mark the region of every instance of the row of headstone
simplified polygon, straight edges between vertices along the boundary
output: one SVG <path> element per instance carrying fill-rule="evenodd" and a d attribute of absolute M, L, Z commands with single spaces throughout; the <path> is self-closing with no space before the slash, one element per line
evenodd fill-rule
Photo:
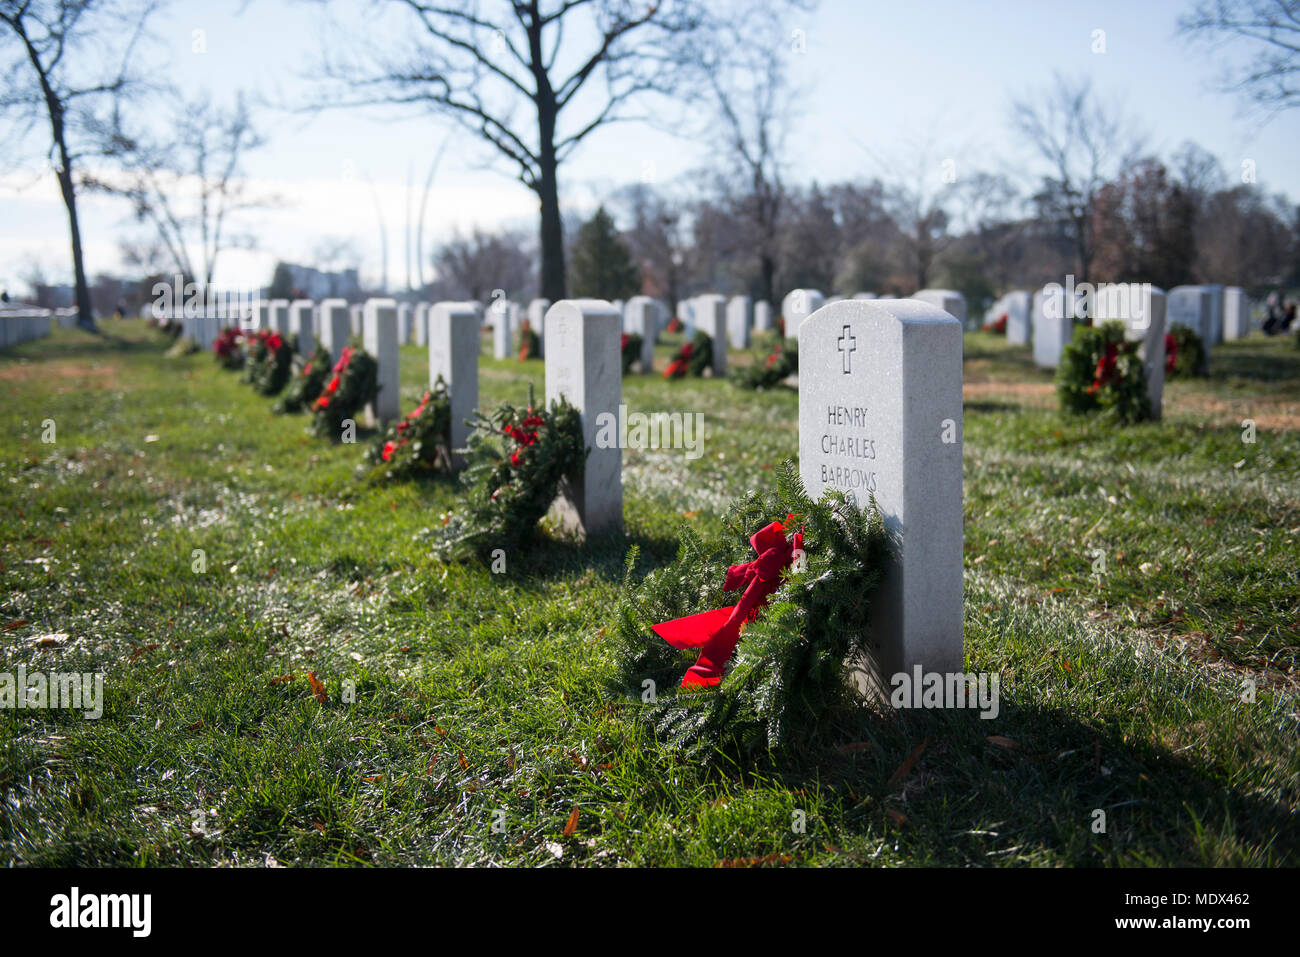
<path fill-rule="evenodd" d="M 32 308 L 13 308 L 0 311 L 0 348 L 5 348 L 48 336 L 52 333 L 52 325 L 56 318 L 54 311 L 48 309 Z"/>
<path fill-rule="evenodd" d="M 995 322 L 1004 314 L 1007 318 L 1005 329 L 1006 338 L 1009 344 L 1022 345 L 1029 345 L 1032 338 L 1031 327 L 1031 319 L 1033 307 L 1033 297 L 1029 291 L 1017 290 L 1006 293 L 994 302 L 986 314 L 986 322 Z"/>

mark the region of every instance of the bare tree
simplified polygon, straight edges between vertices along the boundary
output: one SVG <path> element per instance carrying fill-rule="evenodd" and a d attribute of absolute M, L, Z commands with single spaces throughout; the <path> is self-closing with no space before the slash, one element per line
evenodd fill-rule
<path fill-rule="evenodd" d="M 1214 45 L 1239 41 L 1249 51 L 1249 58 L 1245 64 L 1225 72 L 1222 84 L 1225 90 L 1241 94 L 1251 103 L 1271 113 L 1300 106 L 1300 0 L 1198 0 L 1190 12 L 1179 18 L 1179 32 L 1185 36 Z"/>
<path fill-rule="evenodd" d="M 487 233 L 476 227 L 467 238 L 457 233 L 439 249 L 435 257 L 435 267 L 441 280 L 448 284 L 459 297 L 486 302 L 495 290 L 501 288 L 508 296 L 522 293 L 533 281 L 531 258 L 521 238 L 508 232 L 497 234 Z"/>
<path fill-rule="evenodd" d="M 939 149 L 934 133 L 912 137 L 893 157 L 880 157 L 868 150 L 883 173 L 885 208 L 899 228 L 899 247 L 904 259 L 901 267 L 911 273 L 918 290 L 928 286 L 933 276 L 937 258 L 953 242 L 949 230 L 954 217 L 952 208 L 960 194 L 956 161 Z"/>
<path fill-rule="evenodd" d="M 110 99 L 122 96 L 132 85 L 128 72 L 134 51 L 155 3 L 111 0 L 0 0 L 0 70 L 7 87 L 0 95 L 0 113 L 16 118 L 24 132 L 41 121 L 50 124 L 50 155 L 68 217 L 79 324 L 94 329 L 93 309 L 86 275 L 78 210 L 78 167 L 86 152 L 83 133 L 95 114 Z"/>
<path fill-rule="evenodd" d="M 704 0 L 494 0 L 468 4 L 446 4 L 416 0 L 374 0 L 377 7 L 398 7 L 407 15 L 408 29 L 396 40 L 387 22 L 383 32 L 353 55 L 325 53 L 323 74 L 334 86 L 312 104 L 313 108 L 383 104 L 418 106 L 454 120 L 489 144 L 538 198 L 540 210 L 541 295 L 556 301 L 566 296 L 563 224 L 560 210 L 559 173 L 562 164 L 595 130 L 629 116 L 630 105 L 645 94 L 678 92 L 701 63 L 700 50 L 725 13 Z M 356 46 L 356 38 L 348 35 L 340 50 Z"/>
<path fill-rule="evenodd" d="M 253 238 L 230 232 L 231 218 L 241 211 L 275 204 L 275 197 L 253 195 L 242 176 L 241 164 L 245 155 L 265 142 L 254 127 L 246 101 L 241 94 L 229 109 L 216 105 L 206 93 L 188 99 L 170 93 L 163 133 L 128 129 L 119 112 L 104 133 L 104 151 L 121 169 L 86 181 L 95 188 L 129 200 L 137 221 L 150 223 L 177 271 L 188 279 L 210 284 L 222 250 L 253 246 Z"/>
<path fill-rule="evenodd" d="M 727 149 L 720 153 L 719 188 L 745 229 L 743 241 L 757 261 L 760 299 L 775 303 L 775 279 L 778 269 L 781 220 L 787 198 L 782 180 L 785 161 L 785 144 L 795 100 L 801 93 L 790 86 L 787 59 L 791 54 L 781 16 L 784 7 L 768 3 L 756 4 L 725 29 L 723 41 L 709 50 L 705 66 L 713 122 L 719 122 Z M 799 8 L 808 8 L 810 3 L 798 3 Z"/>
<path fill-rule="evenodd" d="M 1034 199 L 1041 217 L 1061 223 L 1074 247 L 1078 281 L 1088 281 L 1095 252 L 1095 211 L 1100 191 L 1123 162 L 1119 152 L 1125 136 L 1124 122 L 1117 109 L 1104 105 L 1093 95 L 1090 80 L 1068 81 L 1058 74 L 1051 89 L 1037 101 L 1025 99 L 1012 102 L 1011 124 L 1048 165 L 1049 171 Z"/>

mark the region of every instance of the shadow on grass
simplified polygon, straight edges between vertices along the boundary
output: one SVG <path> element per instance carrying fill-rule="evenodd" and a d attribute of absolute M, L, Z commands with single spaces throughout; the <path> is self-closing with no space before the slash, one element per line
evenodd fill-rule
<path fill-rule="evenodd" d="M 769 768 L 788 786 L 809 793 L 820 791 L 836 821 L 825 822 L 835 831 L 896 839 L 899 851 L 917 862 L 945 866 L 1060 861 L 1069 865 L 1231 865 L 1294 864 L 1300 861 L 1300 833 L 1284 800 L 1275 801 L 1226 786 L 1233 768 L 1216 762 L 1199 767 L 1172 749 L 1125 740 L 1121 730 L 1095 727 L 1060 709 L 1018 706 L 1004 698 L 1000 717 L 983 721 L 975 711 L 866 712 L 839 745 L 847 755 L 833 747 L 778 760 Z M 1094 832 L 1099 810 L 1105 813 L 1105 833 Z M 924 741 L 925 746 L 910 768 L 904 766 Z"/>

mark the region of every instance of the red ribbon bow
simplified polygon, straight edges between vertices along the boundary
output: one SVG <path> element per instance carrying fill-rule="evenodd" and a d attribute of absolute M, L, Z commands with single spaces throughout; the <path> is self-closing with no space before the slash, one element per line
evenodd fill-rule
<path fill-rule="evenodd" d="M 683 687 L 695 685 L 712 686 L 718 684 L 739 640 L 743 626 L 754 619 L 784 580 L 786 570 L 802 546 L 802 532 L 795 532 L 792 542 L 785 538 L 786 526 L 775 520 L 754 534 L 749 541 L 759 557 L 747 563 L 730 566 L 724 582 L 725 592 L 744 588 L 740 601 L 735 605 L 701 613 L 655 625 L 651 629 L 672 646 L 680 649 L 700 647 L 701 653 L 695 664 L 687 672 L 682 682 Z"/>

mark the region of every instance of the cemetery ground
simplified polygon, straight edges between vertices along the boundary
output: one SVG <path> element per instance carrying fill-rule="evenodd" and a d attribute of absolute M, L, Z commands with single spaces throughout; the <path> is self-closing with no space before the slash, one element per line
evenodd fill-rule
<path fill-rule="evenodd" d="M 0 355 L 0 657 L 0 670 L 103 671 L 104 714 L 92 721 L 73 711 L 0 710 L 0 862 L 24 865 L 1221 865 L 1294 865 L 1300 859 L 1297 659 L 1300 645 L 1300 353 L 1289 338 L 1226 343 L 1214 351 L 1210 379 L 1167 385 L 1164 422 L 1119 429 L 1058 413 L 1048 374 L 1034 369 L 1028 351 L 976 332 L 966 334 L 964 448 L 966 669 L 1001 673 L 1000 712 L 864 710 L 857 733 L 791 760 L 755 765 L 685 763 L 655 739 L 608 686 L 615 669 L 604 634 L 623 589 L 625 552 L 639 545 L 637 577 L 671 559 L 680 522 L 713 531 L 732 496 L 772 482 L 772 467 L 797 453 L 797 393 L 787 388 L 755 395 L 723 381 L 625 377 L 624 398 L 631 410 L 704 412 L 707 431 L 701 458 L 678 449 L 624 451 L 626 537 L 583 545 L 550 537 L 497 573 L 476 564 L 442 566 L 429 557 L 429 536 L 457 501 L 452 480 L 377 486 L 355 478 L 363 447 L 309 438 L 304 417 L 282 416 L 206 354 L 167 359 L 163 337 L 139 321 L 105 322 L 100 338 L 70 329 Z M 484 352 L 480 405 L 542 393 L 542 362 L 492 361 Z M 427 371 L 424 349 L 403 347 L 403 409 L 418 401 Z M 43 422 L 53 419 L 56 442 L 42 443 Z"/>

